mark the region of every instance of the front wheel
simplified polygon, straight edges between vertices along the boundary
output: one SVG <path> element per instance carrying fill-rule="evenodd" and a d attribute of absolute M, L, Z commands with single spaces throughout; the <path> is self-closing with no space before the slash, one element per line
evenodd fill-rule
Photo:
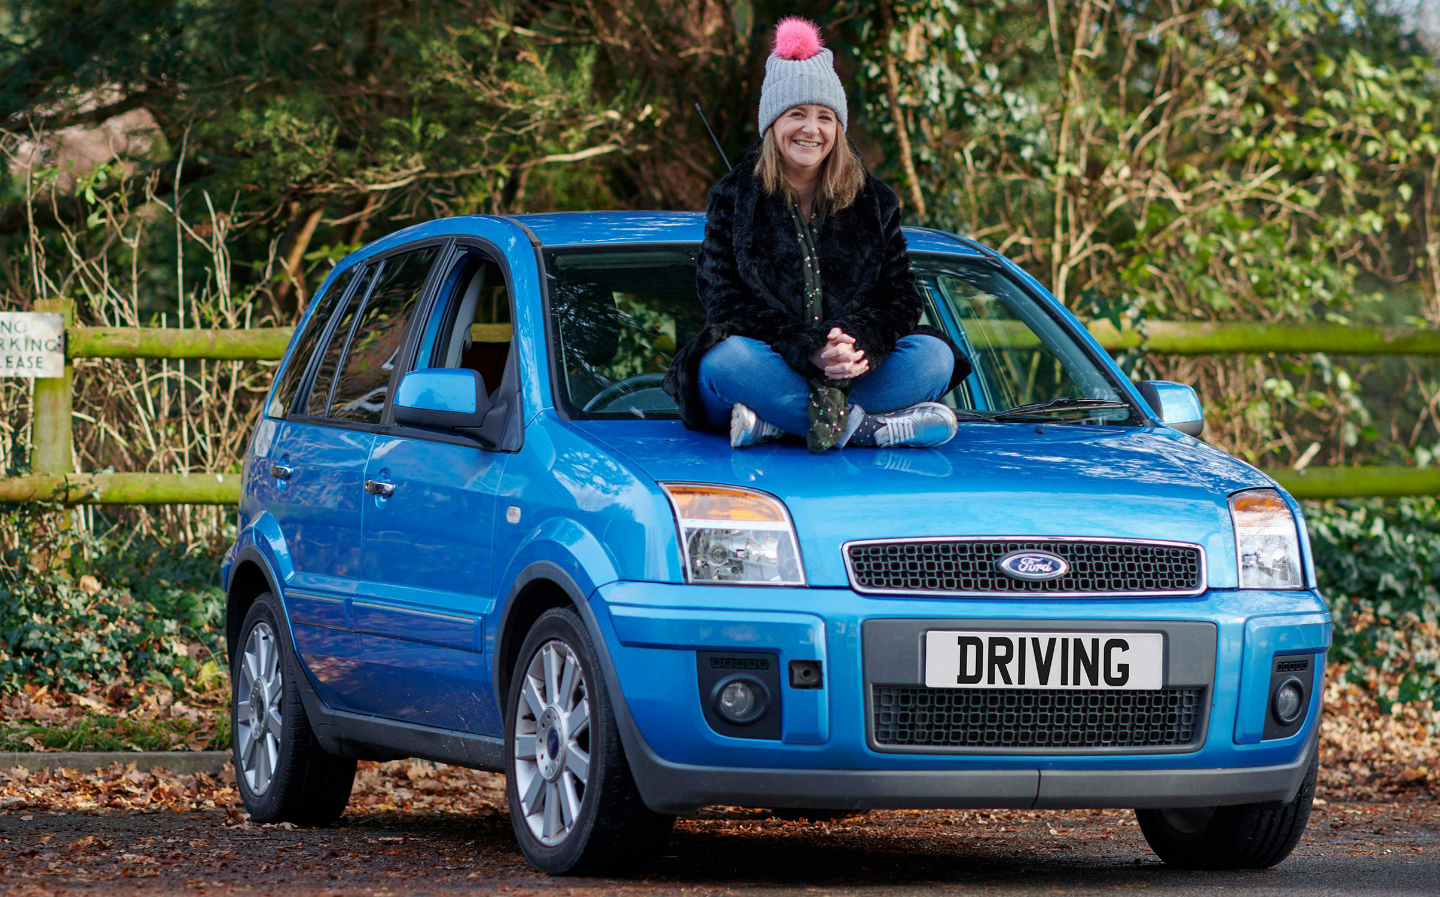
<path fill-rule="evenodd" d="M 1313 752 L 1308 771 L 1295 798 L 1285 804 L 1253 804 L 1208 808 L 1136 811 L 1141 829 L 1152 850 L 1168 865 L 1189 869 L 1222 870 L 1268 868 L 1281 862 L 1290 854 L 1300 839 L 1307 824 L 1313 800 L 1318 771 L 1318 755 Z"/>
<path fill-rule="evenodd" d="M 577 613 L 568 608 L 555 608 L 541 615 L 527 636 L 509 686 L 506 715 L 507 796 L 513 828 L 525 859 L 538 870 L 552 875 L 649 863 L 656 857 L 666 842 L 675 817 L 652 812 L 643 802 L 630 773 L 594 645 Z"/>

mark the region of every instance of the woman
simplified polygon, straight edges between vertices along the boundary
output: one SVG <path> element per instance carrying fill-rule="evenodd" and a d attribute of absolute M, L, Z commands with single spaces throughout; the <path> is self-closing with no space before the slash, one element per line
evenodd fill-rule
<path fill-rule="evenodd" d="M 917 324 L 922 310 L 900 225 L 898 198 L 884 182 L 866 172 L 853 145 L 844 137 L 848 107 L 828 49 L 822 49 L 816 25 L 792 16 L 780 22 L 762 86 L 758 129 L 762 135 L 739 164 L 711 188 L 697 280 L 707 326 L 675 355 L 664 382 L 688 427 L 729 429 L 732 447 L 748 446 L 789 433 L 806 439 L 812 453 L 843 446 L 934 446 L 949 440 L 957 428 L 953 411 L 936 401 L 969 373 L 971 364 L 942 330 Z"/>

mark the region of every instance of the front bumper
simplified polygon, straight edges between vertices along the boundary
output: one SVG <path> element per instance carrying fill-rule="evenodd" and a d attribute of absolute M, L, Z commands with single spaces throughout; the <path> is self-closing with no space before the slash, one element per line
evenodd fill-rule
<path fill-rule="evenodd" d="M 1330 616 L 1316 593 L 1215 590 L 1194 598 L 1113 600 L 922 599 L 863 596 L 846 589 L 755 588 L 618 582 L 597 588 L 585 610 L 597 632 L 628 758 L 645 802 L 658 811 L 681 812 L 712 804 L 801 808 L 1120 807 L 1178 807 L 1285 801 L 1293 797 L 1305 775 L 1318 728 L 1324 654 L 1331 640 Z M 1214 627 L 1213 681 L 1207 691 L 1208 722 L 1200 742 L 1181 751 L 901 752 L 877 750 L 867 734 L 864 628 L 867 621 L 923 619 L 952 622 L 1009 620 L 1055 628 L 1133 623 L 1206 624 Z M 718 734 L 706 721 L 700 707 L 695 651 L 773 652 L 784 671 L 790 659 L 821 661 L 825 684 L 819 689 L 782 688 L 780 739 L 745 739 Z M 1290 737 L 1262 739 L 1272 658 L 1276 653 L 1319 655 L 1304 725 Z"/>
<path fill-rule="evenodd" d="M 1305 777 L 1315 736 L 1313 732 L 1308 747 L 1295 760 L 1280 765 L 1234 769 L 1107 770 L 939 770 L 917 771 L 742 769 L 667 763 L 645 747 L 629 753 L 631 768 L 648 806 L 657 812 L 682 813 L 717 804 L 774 808 L 907 809 L 1010 808 L 1091 808 L 1108 807 L 1165 809 L 1273 802 L 1282 803 L 1293 799 Z"/>

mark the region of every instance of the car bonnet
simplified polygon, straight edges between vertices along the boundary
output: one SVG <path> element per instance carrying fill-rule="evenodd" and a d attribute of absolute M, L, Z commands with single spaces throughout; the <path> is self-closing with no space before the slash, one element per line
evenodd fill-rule
<path fill-rule="evenodd" d="M 733 451 L 724 435 L 689 430 L 677 421 L 586 421 L 571 424 L 625 457 L 657 481 L 708 482 L 756 488 L 781 498 L 791 512 L 812 585 L 842 585 L 846 580 L 840 546 L 849 540 L 930 536 L 982 536 L 1113 537 L 1170 540 L 1201 544 L 1207 552 L 1210 586 L 1234 586 L 1234 540 L 1226 500 L 1236 490 L 1274 485 L 1256 469 L 1203 443 L 1169 429 L 1071 425 L 963 422 L 955 438 L 941 448 L 851 449 L 811 455 L 800 442 L 785 440 Z"/>

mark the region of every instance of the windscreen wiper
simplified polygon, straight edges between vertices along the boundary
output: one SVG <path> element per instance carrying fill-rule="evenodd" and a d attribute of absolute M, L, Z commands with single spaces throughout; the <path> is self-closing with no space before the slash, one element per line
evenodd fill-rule
<path fill-rule="evenodd" d="M 1130 409 L 1129 404 L 1116 400 L 1106 399 L 1060 397 L 1040 402 L 1025 404 L 994 412 L 965 410 L 957 410 L 957 415 L 970 419 L 999 421 L 1033 415 L 1076 410 L 1095 410 Z"/>

